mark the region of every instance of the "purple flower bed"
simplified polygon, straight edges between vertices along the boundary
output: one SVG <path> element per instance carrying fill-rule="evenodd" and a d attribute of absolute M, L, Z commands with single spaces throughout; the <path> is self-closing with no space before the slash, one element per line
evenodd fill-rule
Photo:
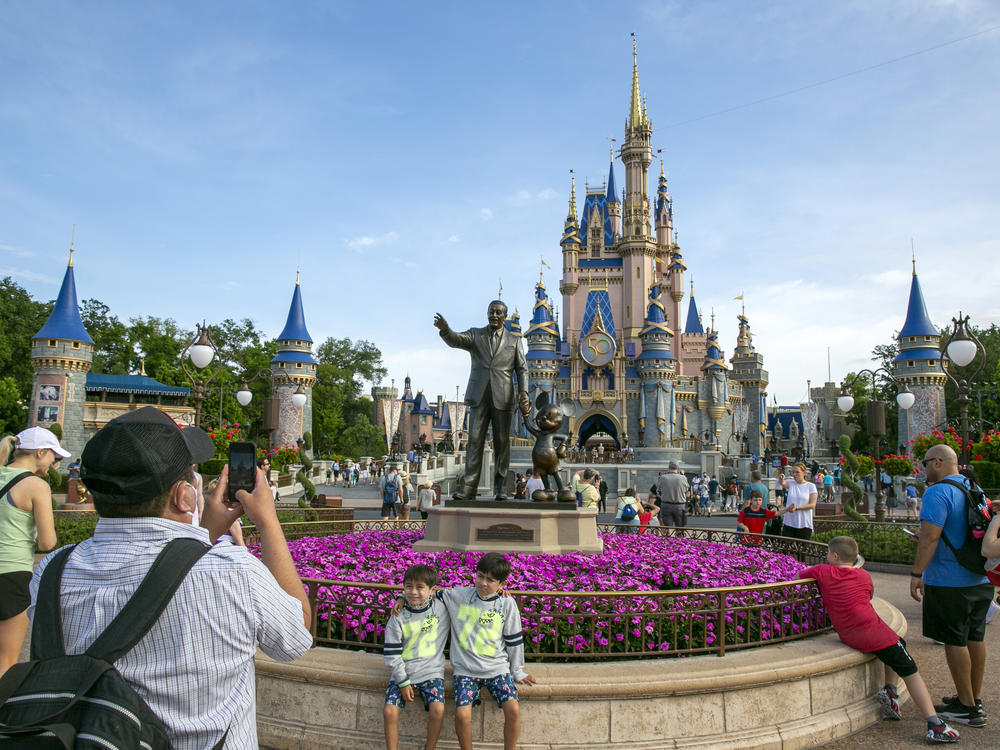
<path fill-rule="evenodd" d="M 825 626 L 825 615 L 814 586 L 804 584 L 771 590 L 686 594 L 683 589 L 751 586 L 794 579 L 804 566 L 793 558 L 753 547 L 654 536 L 610 534 L 602 536 L 606 548 L 602 554 L 539 555 L 508 553 L 513 570 L 507 588 L 517 591 L 588 592 L 669 592 L 591 595 L 527 594 L 518 596 L 528 656 L 565 658 L 620 654 L 643 655 L 716 651 L 723 639 L 729 648 L 809 633 Z M 371 531 L 320 538 L 302 538 L 288 544 L 301 577 L 353 582 L 401 585 L 404 570 L 411 564 L 425 563 L 438 569 L 441 587 L 471 585 L 479 552 L 419 552 L 412 549 L 422 531 Z M 323 586 L 318 589 L 317 632 L 319 641 L 364 648 L 379 645 L 395 591 L 339 586 Z"/>

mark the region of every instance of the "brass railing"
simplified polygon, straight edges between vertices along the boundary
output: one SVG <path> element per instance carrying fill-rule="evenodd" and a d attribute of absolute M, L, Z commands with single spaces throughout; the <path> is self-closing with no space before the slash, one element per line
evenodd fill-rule
<path fill-rule="evenodd" d="M 752 586 L 644 591 L 511 591 L 521 610 L 526 659 L 574 661 L 592 659 L 654 657 L 717 653 L 797 639 L 830 629 L 817 586 L 811 578 Z M 385 624 L 401 587 L 397 585 L 304 578 L 312 612 L 314 644 L 350 648 L 377 652 L 381 650 Z M 356 521 L 285 524 L 289 538 L 355 531 L 422 528 L 423 521 Z M 764 536 L 753 539 L 767 550 L 787 554 L 811 564 L 825 557 L 826 545 L 788 538 Z M 740 544 L 746 541 L 744 534 L 710 529 L 651 527 L 649 533 L 717 543 Z M 615 524 L 598 524 L 601 531 L 614 530 Z M 244 533 L 253 544 L 254 534 L 252 527 Z"/>

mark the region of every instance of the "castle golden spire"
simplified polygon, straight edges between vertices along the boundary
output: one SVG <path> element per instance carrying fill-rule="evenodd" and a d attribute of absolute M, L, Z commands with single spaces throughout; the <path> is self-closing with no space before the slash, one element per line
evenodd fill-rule
<path fill-rule="evenodd" d="M 577 213 L 575 197 L 575 176 L 572 176 L 572 169 L 571 172 L 571 194 L 569 202 L 569 215 L 574 219 L 576 219 Z"/>
<path fill-rule="evenodd" d="M 637 64 L 637 44 L 634 31 L 631 35 L 633 43 L 633 69 L 629 121 L 629 128 L 634 129 L 640 127 L 642 120 L 642 114 Z"/>
<path fill-rule="evenodd" d="M 73 267 L 73 260 L 75 237 L 75 223 L 72 229 L 71 239 L 71 243 L 69 251 L 69 256 L 68 267 Z"/>

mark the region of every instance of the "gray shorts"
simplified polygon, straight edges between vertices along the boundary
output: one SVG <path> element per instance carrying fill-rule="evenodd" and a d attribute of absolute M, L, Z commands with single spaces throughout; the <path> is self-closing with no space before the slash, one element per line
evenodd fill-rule
<path fill-rule="evenodd" d="M 686 526 L 686 509 L 684 504 L 662 504 L 660 510 L 659 515 L 662 526 L 682 527 Z"/>

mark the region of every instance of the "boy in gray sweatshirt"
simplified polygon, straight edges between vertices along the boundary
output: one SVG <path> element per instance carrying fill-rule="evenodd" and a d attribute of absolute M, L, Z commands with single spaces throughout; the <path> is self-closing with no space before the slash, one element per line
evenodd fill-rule
<path fill-rule="evenodd" d="M 392 615 L 386 625 L 384 649 L 385 664 L 391 668 L 391 678 L 387 687 L 383 712 L 385 738 L 387 750 L 398 750 L 398 710 L 414 700 L 416 687 L 428 712 L 426 750 L 434 750 L 442 728 L 444 711 L 444 649 L 449 631 L 449 614 L 442 602 L 433 597 L 438 576 L 434 569 L 425 565 L 412 565 L 404 572 L 404 602 L 399 612 Z"/>
<path fill-rule="evenodd" d="M 519 731 L 519 707 L 516 683 L 534 685 L 536 680 L 524 671 L 523 635 L 519 610 L 513 598 L 500 595 L 500 590 L 510 575 L 510 564 L 500 553 L 484 554 L 477 564 L 474 586 L 441 590 L 436 595 L 445 603 L 451 622 L 451 657 L 456 705 L 456 733 L 462 750 L 472 750 L 471 733 L 471 712 L 474 705 L 480 704 L 480 687 L 485 686 L 504 714 L 504 750 L 516 750 Z"/>

